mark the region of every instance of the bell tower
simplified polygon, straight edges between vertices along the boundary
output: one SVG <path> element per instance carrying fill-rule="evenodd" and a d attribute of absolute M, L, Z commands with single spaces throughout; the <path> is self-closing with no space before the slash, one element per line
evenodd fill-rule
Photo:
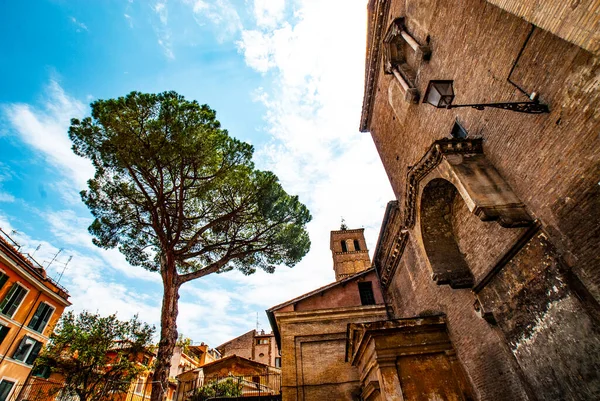
<path fill-rule="evenodd" d="M 332 252 L 333 262 L 333 267 L 336 277 L 336 282 L 356 273 L 363 271 L 371 267 L 371 263 L 368 251 L 364 237 L 364 228 L 356 229 L 348 229 L 343 220 L 340 230 L 331 231 L 330 240 L 330 248 Z"/>

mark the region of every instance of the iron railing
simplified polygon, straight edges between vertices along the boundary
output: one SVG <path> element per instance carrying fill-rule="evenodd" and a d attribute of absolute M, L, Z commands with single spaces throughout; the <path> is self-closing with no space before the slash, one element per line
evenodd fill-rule
<path fill-rule="evenodd" d="M 6 401 L 79 401 L 79 397 L 66 389 L 63 383 L 42 379 L 33 379 L 24 384 L 18 384 L 13 386 Z M 113 386 L 109 383 L 103 387 L 99 394 L 94 397 L 95 400 L 104 401 L 150 401 L 152 381 L 141 380 L 132 382 L 129 386 L 127 390 L 115 390 L 116 387 L 123 388 L 120 386 Z"/>
<path fill-rule="evenodd" d="M 272 374 L 252 375 L 243 375 L 209 376 L 187 381 L 179 381 L 173 401 L 192 401 L 218 399 L 238 399 L 242 400 L 246 397 L 255 397 L 272 396 L 281 394 L 281 374 L 277 373 Z"/>

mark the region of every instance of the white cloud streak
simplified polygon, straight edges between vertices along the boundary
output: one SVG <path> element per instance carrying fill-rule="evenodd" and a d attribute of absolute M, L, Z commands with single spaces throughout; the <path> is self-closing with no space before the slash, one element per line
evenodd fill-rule
<path fill-rule="evenodd" d="M 272 275 L 260 272 L 248 278 L 234 273 L 230 275 L 240 288 L 240 297 L 259 306 L 269 307 L 309 291 L 334 280 L 331 253 L 329 249 L 329 231 L 339 227 L 341 216 L 345 217 L 350 227 L 365 227 L 365 235 L 372 254 L 386 203 L 394 197 L 370 135 L 358 132 L 362 100 L 364 55 L 363 45 L 366 32 L 365 4 L 361 1 L 333 1 L 303 0 L 295 3 L 295 23 L 262 23 L 257 17 L 257 27 L 242 31 L 238 47 L 248 66 L 259 73 L 274 75 L 274 91 L 268 93 L 260 89 L 256 93 L 256 99 L 267 107 L 265 122 L 272 139 L 271 143 L 258 150 L 256 157 L 258 165 L 276 172 L 289 192 L 300 195 L 301 200 L 307 203 L 314 218 L 309 227 L 312 244 L 311 252 L 294 269 L 280 268 Z M 260 16 L 264 11 L 264 3 L 256 0 L 253 13 Z M 340 9 L 344 9 L 344 18 L 332 18 Z"/>
<path fill-rule="evenodd" d="M 162 49 L 165 56 L 169 59 L 174 59 L 175 57 L 172 47 L 172 42 L 171 38 L 172 34 L 168 24 L 168 9 L 166 0 L 156 2 L 151 8 L 157 16 L 159 20 L 159 24 L 154 26 L 158 39 L 157 42 Z"/>
<path fill-rule="evenodd" d="M 198 25 L 203 26 L 208 23 L 213 26 L 216 38 L 218 42 L 223 43 L 224 41 L 233 39 L 235 34 L 242 29 L 242 24 L 239 15 L 234 7 L 229 0 L 216 0 L 212 1 L 196 0 L 183 0 L 183 3 L 191 7 L 194 18 Z"/>
<path fill-rule="evenodd" d="M 46 89 L 42 107 L 34 107 L 28 104 L 14 103 L 5 105 L 0 108 L 4 117 L 23 142 L 41 153 L 49 163 L 57 167 L 73 180 L 75 186 L 79 189 L 84 188 L 88 179 L 92 177 L 94 172 L 92 165 L 89 161 L 75 155 L 71 150 L 71 142 L 68 136 L 68 129 L 71 118 L 81 118 L 86 114 L 87 108 L 83 103 L 67 95 L 57 81 L 51 80 Z"/>
<path fill-rule="evenodd" d="M 88 31 L 88 27 L 83 23 L 79 21 L 74 17 L 70 17 L 71 22 L 75 25 L 76 29 L 76 32 Z"/>

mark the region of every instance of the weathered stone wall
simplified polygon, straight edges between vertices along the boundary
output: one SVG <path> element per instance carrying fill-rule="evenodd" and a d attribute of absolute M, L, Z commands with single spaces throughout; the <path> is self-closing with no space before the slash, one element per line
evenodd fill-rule
<path fill-rule="evenodd" d="M 344 278 L 367 269 L 371 267 L 371 263 L 364 235 L 364 229 L 349 229 L 343 230 L 331 231 L 330 240 L 330 248 L 332 252 L 333 262 L 333 267 L 338 281 Z M 346 248 L 343 248 L 342 241 Z M 355 244 L 359 246 L 357 250 Z"/>
<path fill-rule="evenodd" d="M 346 334 L 348 323 L 357 323 L 381 320 L 386 318 L 385 306 L 380 305 L 330 309 L 301 312 L 275 312 L 281 336 L 282 352 L 282 395 L 284 401 L 348 400 L 356 399 L 360 392 L 360 383 L 357 368 L 345 361 L 346 347 Z"/>
<path fill-rule="evenodd" d="M 221 353 L 223 357 L 233 355 L 239 356 L 271 366 L 275 366 L 275 358 L 279 356 L 279 351 L 273 333 L 256 332 L 256 330 L 252 330 L 228 342 L 221 345 L 217 348 Z M 265 339 L 268 342 L 265 344 L 258 344 L 257 338 Z"/>
<path fill-rule="evenodd" d="M 234 355 L 240 356 L 254 361 L 254 344 L 255 330 L 252 330 L 228 342 L 223 344 L 217 348 L 223 357 Z"/>
<path fill-rule="evenodd" d="M 530 115 L 494 109 L 479 111 L 468 108 L 447 110 L 435 108 L 426 104 L 410 104 L 393 95 L 390 101 L 396 104 L 396 113 L 390 104 L 389 90 L 398 86 L 396 79 L 380 70 L 373 111 L 369 128 L 397 197 L 403 197 L 407 167 L 416 163 L 434 140 L 447 137 L 457 118 L 471 135 L 484 138 L 485 154 L 533 215 L 542 221 L 552 240 L 569 264 L 598 300 L 600 300 L 600 258 L 596 244 L 600 235 L 600 187 L 597 180 L 600 175 L 599 133 L 600 129 L 600 60 L 588 52 L 538 28 L 532 34 L 512 75 L 512 80 L 529 92 L 538 91 L 542 102 L 550 106 L 551 114 Z M 459 4 L 446 0 L 408 0 L 392 2 L 385 26 L 396 17 L 405 15 L 407 28 L 421 44 L 429 37 L 432 54 L 430 62 L 413 61 L 413 67 L 417 71 L 416 84 L 422 96 L 430 79 L 454 79 L 455 104 L 500 101 L 523 101 L 528 99 L 506 80 L 531 30 L 529 23 L 482 0 L 465 0 Z"/>
<path fill-rule="evenodd" d="M 569 1 L 563 0 L 486 0 L 544 29 L 597 55 L 600 53 L 600 3 L 595 0 L 573 0 Z"/>
<path fill-rule="evenodd" d="M 589 52 L 537 27 L 532 32 L 530 23 L 482 0 L 409 0 L 391 2 L 384 29 L 397 17 L 404 17 L 407 29 L 421 45 L 428 42 L 432 50 L 431 61 L 418 60 L 407 51 L 407 62 L 415 72 L 414 82 L 422 97 L 430 79 L 454 79 L 455 104 L 528 100 L 506 79 L 522 49 L 521 56 L 510 78 L 528 92 L 538 91 L 541 102 L 550 105 L 550 114 L 530 115 L 495 109 L 438 109 L 426 104 L 405 103 L 397 79 L 380 70 L 369 128 L 399 202 L 398 218 L 389 228 L 399 236 L 405 209 L 407 169 L 417 163 L 435 140 L 448 137 L 456 119 L 472 137 L 482 137 L 485 156 L 540 225 L 540 233 L 525 239 L 528 228 L 502 228 L 495 222 L 483 222 L 471 213 L 459 195 L 448 203 L 445 235 L 451 235 L 474 278 L 474 288 L 456 289 L 432 281 L 432 267 L 425 248 L 420 207 L 414 227 L 408 230 L 408 238 L 399 263 L 384 293 L 396 317 L 409 317 L 424 313 L 445 313 L 451 338 L 479 400 L 558 399 L 580 400 L 600 398 L 600 372 L 598 301 L 600 297 L 600 185 L 600 137 L 600 59 Z M 380 246 L 390 246 L 394 240 L 388 236 Z M 478 302 L 479 313 L 472 307 Z"/>

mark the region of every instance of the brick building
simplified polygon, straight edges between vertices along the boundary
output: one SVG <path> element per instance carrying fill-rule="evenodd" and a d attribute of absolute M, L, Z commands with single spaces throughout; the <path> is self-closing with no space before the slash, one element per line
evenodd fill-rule
<path fill-rule="evenodd" d="M 214 348 L 220 352 L 223 358 L 228 356 L 235 355 L 273 367 L 281 367 L 281 358 L 277 344 L 274 337 L 273 333 L 267 333 L 263 330 L 250 330 L 250 331 Z"/>
<path fill-rule="evenodd" d="M 493 400 L 600 399 L 600 183 L 600 107 L 600 0 L 534 2 L 526 0 L 372 0 L 369 4 L 365 91 L 360 129 L 371 134 L 397 198 L 388 205 L 373 260 L 396 333 L 410 326 L 431 326 L 430 334 L 440 322 L 422 320 L 408 324 L 406 319 L 441 316 L 457 359 L 455 383 L 461 383 L 463 373 L 468 387 L 453 386 L 463 392 L 463 399 Z M 350 361 L 357 349 L 368 349 L 368 338 L 378 338 L 392 324 L 379 323 L 381 327 L 352 327 L 348 353 Z M 405 373 L 403 356 L 396 356 L 394 382 L 408 400 L 416 386 Z M 376 384 L 365 375 L 361 384 L 383 399 L 391 399 L 380 376 Z M 440 97 L 431 81 L 452 81 L 454 99 Z M 438 108 L 433 106 L 495 103 L 522 102 L 517 106 Z M 530 114 L 497 108 L 540 111 L 547 104 L 549 112 Z M 523 104 L 537 98 L 536 105 Z M 434 390 L 442 394 L 448 387 Z"/>
<path fill-rule="evenodd" d="M 531 2 L 527 0 L 370 0 L 369 5 L 365 89 L 360 129 L 372 136 L 396 196 L 387 206 L 373 259 L 374 270 L 366 267 L 361 243 L 351 238 L 337 238 L 344 230 L 332 232 L 331 246 L 337 282 L 267 310 L 283 354 L 283 400 L 357 399 L 368 400 L 559 400 L 600 400 L 600 141 L 600 28 L 600 0 Z M 360 281 L 367 279 L 377 284 L 374 306 L 359 302 Z"/>

